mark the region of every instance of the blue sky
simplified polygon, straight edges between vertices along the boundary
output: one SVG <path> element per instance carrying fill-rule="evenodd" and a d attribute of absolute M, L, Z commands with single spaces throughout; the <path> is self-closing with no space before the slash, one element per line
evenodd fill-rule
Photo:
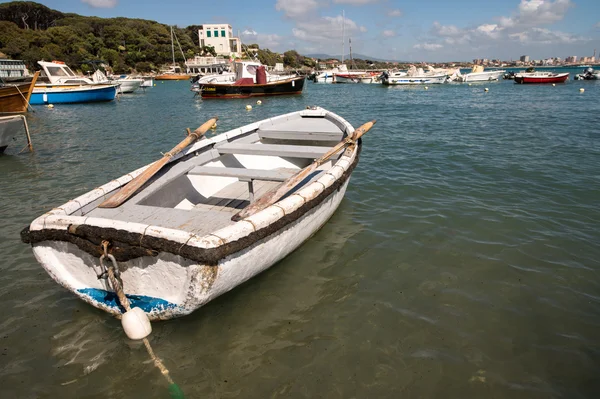
<path fill-rule="evenodd" d="M 240 31 L 244 44 L 256 43 L 276 51 L 295 49 L 304 54 L 315 53 L 342 54 L 342 24 L 345 28 L 346 38 L 351 37 L 353 52 L 386 59 L 421 61 L 471 60 L 477 58 L 515 59 L 526 54 L 535 59 L 557 56 L 563 58 L 570 55 L 591 56 L 595 48 L 600 52 L 600 23 L 599 0 L 503 0 L 497 1 L 477 0 L 438 0 L 416 1 L 368 0 L 262 0 L 240 1 L 175 0 L 156 2 L 137 0 L 44 0 L 38 2 L 59 11 L 104 17 L 120 16 L 153 20 L 182 27 L 194 24 L 211 23 L 230 23 L 235 32 Z"/>

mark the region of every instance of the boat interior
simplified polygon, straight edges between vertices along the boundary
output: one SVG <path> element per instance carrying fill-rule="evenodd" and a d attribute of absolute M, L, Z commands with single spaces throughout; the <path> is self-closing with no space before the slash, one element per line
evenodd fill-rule
<path fill-rule="evenodd" d="M 135 195 L 119 207 L 113 209 L 97 208 L 100 200 L 83 207 L 77 215 L 120 220 L 188 231 L 198 235 L 206 234 L 232 223 L 231 217 L 250 203 L 323 155 L 346 136 L 345 127 L 340 121 L 328 116 L 303 116 L 298 113 L 281 120 L 268 120 L 259 124 L 257 128 L 237 135 L 227 140 L 217 141 L 168 165 L 156 175 Z M 317 179 L 330 168 L 341 155 L 342 151 L 316 170 L 296 187 L 294 191 Z"/>

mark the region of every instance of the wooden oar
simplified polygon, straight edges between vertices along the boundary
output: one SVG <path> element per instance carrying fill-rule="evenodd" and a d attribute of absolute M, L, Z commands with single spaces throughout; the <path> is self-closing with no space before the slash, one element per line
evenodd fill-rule
<path fill-rule="evenodd" d="M 99 205 L 100 208 L 114 208 L 119 206 L 129 198 L 144 184 L 152 177 L 177 154 L 204 135 L 216 122 L 219 119 L 216 116 L 206 122 L 189 135 L 169 152 L 165 154 L 162 158 L 154 163 L 126 185 L 119 191 Z"/>
<path fill-rule="evenodd" d="M 353 135 L 340 142 L 324 155 L 320 158 L 285 181 L 280 185 L 269 191 L 235 215 L 230 219 L 233 221 L 238 221 L 250 216 L 268 207 L 276 202 L 313 172 L 316 169 L 323 164 L 334 155 L 349 145 L 354 143 L 372 127 L 377 122 L 374 120 L 364 124 L 354 131 Z"/>

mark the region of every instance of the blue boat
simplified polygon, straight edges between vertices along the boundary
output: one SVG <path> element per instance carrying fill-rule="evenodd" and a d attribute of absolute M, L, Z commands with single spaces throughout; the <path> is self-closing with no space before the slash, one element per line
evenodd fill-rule
<path fill-rule="evenodd" d="M 118 85 L 105 84 L 99 85 L 84 85 L 68 86 L 64 85 L 58 86 L 36 86 L 34 89 L 30 99 L 30 104 L 35 105 L 51 104 L 74 103 L 101 102 L 114 100 L 117 92 Z"/>

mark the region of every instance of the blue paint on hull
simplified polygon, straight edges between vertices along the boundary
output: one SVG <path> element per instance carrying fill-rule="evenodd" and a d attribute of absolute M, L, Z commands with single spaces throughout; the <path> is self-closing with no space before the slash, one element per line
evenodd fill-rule
<path fill-rule="evenodd" d="M 176 307 L 178 306 L 163 299 L 140 295 L 132 295 L 126 294 L 126 296 L 129 300 L 132 307 L 140 307 L 145 313 L 157 312 L 161 312 L 165 310 L 178 308 Z M 89 288 L 76 290 L 80 293 L 89 297 L 93 300 L 104 304 L 110 307 L 119 309 L 123 314 L 125 310 L 118 301 L 117 295 L 113 292 L 99 289 Z"/>
<path fill-rule="evenodd" d="M 30 98 L 30 104 L 34 105 L 51 104 L 76 103 L 111 101 L 115 99 L 117 87 L 115 86 L 107 86 L 103 87 L 92 87 L 72 89 L 59 89 L 57 88 L 45 90 L 35 89 Z"/>

